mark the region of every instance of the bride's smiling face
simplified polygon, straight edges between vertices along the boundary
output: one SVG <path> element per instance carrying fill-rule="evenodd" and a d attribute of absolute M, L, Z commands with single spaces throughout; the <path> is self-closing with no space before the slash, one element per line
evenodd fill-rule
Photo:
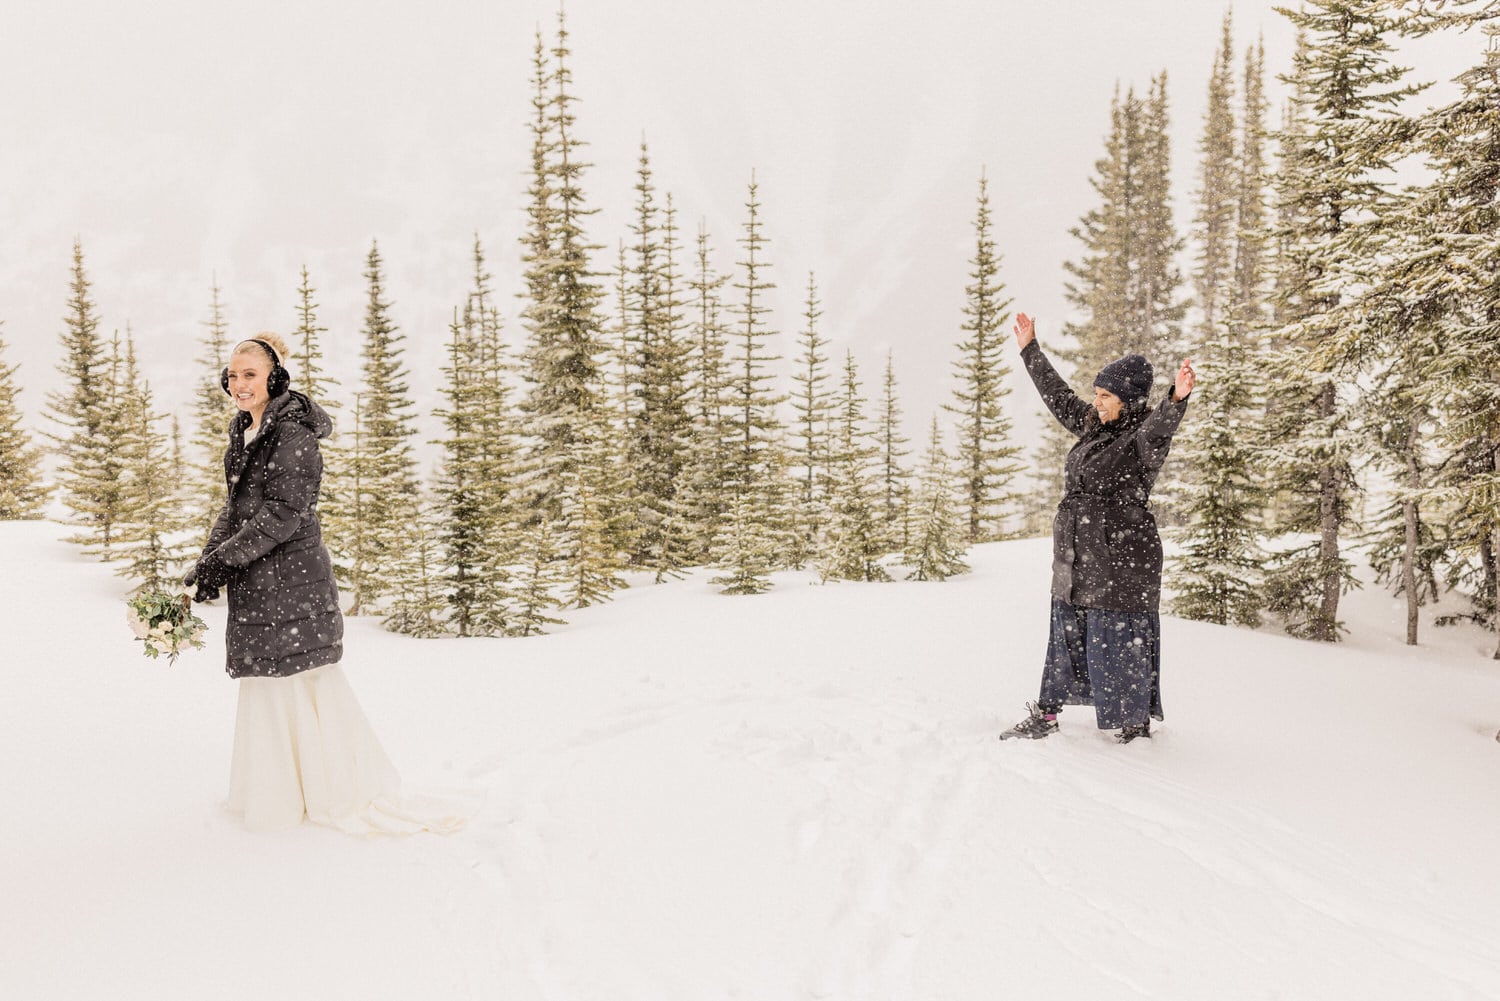
<path fill-rule="evenodd" d="M 247 350 L 235 353 L 231 358 L 228 367 L 229 394 L 238 408 L 258 417 L 264 410 L 269 401 L 267 383 L 271 366 L 259 352 Z"/>

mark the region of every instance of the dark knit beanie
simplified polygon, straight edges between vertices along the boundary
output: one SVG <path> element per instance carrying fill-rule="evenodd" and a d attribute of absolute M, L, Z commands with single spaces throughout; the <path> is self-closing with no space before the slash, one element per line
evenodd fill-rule
<path fill-rule="evenodd" d="M 1144 400 L 1148 395 L 1153 383 L 1153 368 L 1147 359 L 1139 354 L 1130 354 L 1108 364 L 1100 371 L 1093 384 L 1112 393 L 1128 405 Z"/>

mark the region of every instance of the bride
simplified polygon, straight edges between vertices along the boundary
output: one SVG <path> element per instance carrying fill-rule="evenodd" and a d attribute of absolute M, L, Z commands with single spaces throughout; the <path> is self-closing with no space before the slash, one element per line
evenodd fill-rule
<path fill-rule="evenodd" d="M 302 393 L 291 390 L 284 341 L 274 333 L 262 333 L 235 346 L 220 382 L 239 410 L 231 424 L 224 462 L 229 495 L 195 567 L 183 579 L 198 602 L 212 600 L 228 585 L 227 672 L 240 683 L 228 806 L 253 830 L 289 827 L 307 819 L 355 834 L 454 831 L 463 821 L 433 804 L 418 805 L 401 797 L 400 780 L 367 721 L 341 669 L 343 623 L 329 554 L 322 542 L 317 503 L 323 465 L 318 440 L 330 434 L 333 424 L 324 410 Z"/>

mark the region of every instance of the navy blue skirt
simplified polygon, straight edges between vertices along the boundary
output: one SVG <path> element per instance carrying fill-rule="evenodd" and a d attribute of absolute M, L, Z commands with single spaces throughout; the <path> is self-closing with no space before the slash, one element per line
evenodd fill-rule
<path fill-rule="evenodd" d="M 1115 729 L 1145 723 L 1148 717 L 1163 720 L 1160 695 L 1160 624 L 1158 612 L 1128 612 L 1076 607 L 1054 596 L 1051 606 L 1051 620 L 1045 666 L 1038 703 L 1046 711 L 1056 712 L 1064 705 L 1094 705 L 1100 729 Z"/>

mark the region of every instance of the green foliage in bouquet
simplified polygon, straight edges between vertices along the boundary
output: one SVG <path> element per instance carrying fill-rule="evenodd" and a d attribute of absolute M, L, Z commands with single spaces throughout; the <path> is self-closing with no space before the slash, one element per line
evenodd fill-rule
<path fill-rule="evenodd" d="M 143 642 L 145 655 L 154 659 L 165 653 L 173 664 L 184 647 L 202 648 L 204 644 L 202 637 L 207 629 L 206 623 L 192 613 L 189 602 L 184 595 L 158 591 L 142 591 L 130 598 L 127 604 L 127 618 L 133 632 Z"/>

